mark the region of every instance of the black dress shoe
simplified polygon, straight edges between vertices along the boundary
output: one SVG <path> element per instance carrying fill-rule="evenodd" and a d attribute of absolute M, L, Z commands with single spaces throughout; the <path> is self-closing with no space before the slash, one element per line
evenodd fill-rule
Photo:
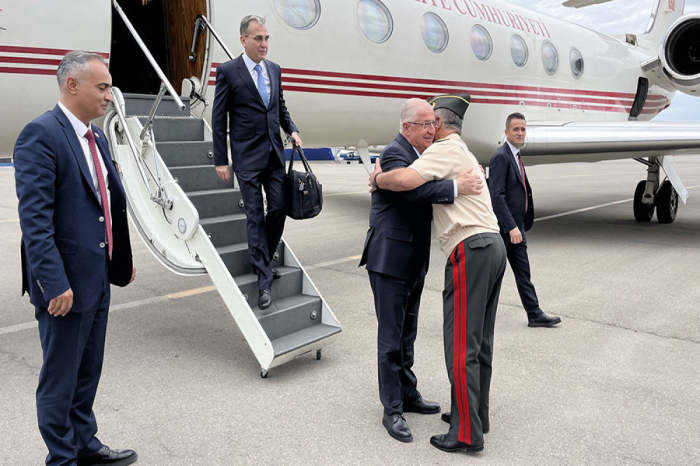
<path fill-rule="evenodd" d="M 419 399 L 413 402 L 409 403 L 404 402 L 403 407 L 404 412 L 410 412 L 424 414 L 435 414 L 440 412 L 440 405 L 436 402 L 427 401 L 420 397 Z"/>
<path fill-rule="evenodd" d="M 441 435 L 436 435 L 431 437 L 430 442 L 433 446 L 443 451 L 450 452 L 457 452 L 462 451 L 472 453 L 483 451 L 484 447 L 483 444 L 479 445 L 472 445 L 449 438 L 448 434 L 443 434 Z"/>
<path fill-rule="evenodd" d="M 137 461 L 137 455 L 135 451 L 130 449 L 124 450 L 119 450 L 111 449 L 105 445 L 94 454 L 88 457 L 77 459 L 77 466 L 125 466 L 133 464 Z"/>
<path fill-rule="evenodd" d="M 561 318 L 557 316 L 549 316 L 543 312 L 541 314 L 535 317 L 529 318 L 528 327 L 552 327 L 557 324 L 561 323 Z"/>
<path fill-rule="evenodd" d="M 280 279 L 282 276 L 281 272 L 275 268 L 271 268 L 273 279 L 276 280 Z"/>
<path fill-rule="evenodd" d="M 264 290 L 259 290 L 259 298 L 258 305 L 259 309 L 264 310 L 268 308 L 271 304 L 272 303 L 271 296 L 271 290 L 269 289 L 262 289 Z"/>
<path fill-rule="evenodd" d="M 451 413 L 447 412 L 445 412 L 441 414 L 441 420 L 449 424 L 451 423 Z M 489 432 L 489 428 L 487 426 L 483 426 L 483 434 L 485 434 Z"/>
<path fill-rule="evenodd" d="M 396 413 L 391 415 L 384 413 L 383 416 L 382 423 L 391 437 L 399 441 L 407 443 L 413 441 L 413 436 L 403 415 L 403 414 Z"/>

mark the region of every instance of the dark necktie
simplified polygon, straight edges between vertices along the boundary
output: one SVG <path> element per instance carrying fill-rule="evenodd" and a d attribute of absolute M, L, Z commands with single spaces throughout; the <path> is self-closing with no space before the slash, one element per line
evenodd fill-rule
<path fill-rule="evenodd" d="M 257 63 L 254 68 L 257 73 L 257 87 L 265 105 L 267 107 L 269 103 L 269 96 L 268 96 L 264 78 L 261 66 Z"/>
<path fill-rule="evenodd" d="M 527 212 L 528 208 L 528 198 L 527 187 L 525 179 L 525 172 L 521 156 L 520 151 L 517 151 L 517 156 L 519 164 L 523 186 L 525 193 L 525 212 Z"/>
<path fill-rule="evenodd" d="M 106 234 L 108 246 L 108 253 L 111 261 L 113 247 L 112 228 L 109 203 L 106 186 L 102 169 L 96 147 L 95 138 L 91 130 L 89 128 L 85 136 L 88 142 L 97 177 L 103 213 L 105 221 Z"/>

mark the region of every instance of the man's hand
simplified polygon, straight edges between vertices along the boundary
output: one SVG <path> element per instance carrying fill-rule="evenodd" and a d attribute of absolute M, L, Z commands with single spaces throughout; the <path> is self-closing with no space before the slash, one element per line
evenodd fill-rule
<path fill-rule="evenodd" d="M 221 179 L 225 182 L 229 182 L 230 180 L 230 172 L 228 164 L 223 166 L 216 166 L 216 172 L 220 179 Z"/>
<path fill-rule="evenodd" d="M 470 168 L 460 173 L 457 179 L 458 189 L 458 193 L 463 195 L 480 194 L 482 191 L 483 186 L 482 177 L 478 174 L 472 174 L 474 168 Z"/>
<path fill-rule="evenodd" d="M 509 232 L 511 245 L 512 244 L 520 244 L 523 240 L 522 235 L 518 227 L 516 227 Z"/>
<path fill-rule="evenodd" d="M 129 284 L 133 282 L 135 278 L 136 274 L 136 268 L 134 264 L 133 266 L 132 275 L 130 279 Z"/>
<path fill-rule="evenodd" d="M 49 304 L 48 309 L 49 314 L 56 317 L 60 316 L 64 316 L 71 310 L 73 303 L 73 293 L 71 287 L 67 291 L 56 297 L 50 300 Z"/>
<path fill-rule="evenodd" d="M 295 144 L 300 147 L 302 146 L 302 142 L 299 136 L 298 132 L 293 132 L 291 135 L 291 137 Z"/>
<path fill-rule="evenodd" d="M 375 166 L 374 171 L 370 174 L 369 179 L 370 193 L 376 191 L 375 187 L 374 186 L 374 181 L 377 175 L 382 172 L 382 170 L 380 160 L 378 156 L 375 161 Z"/>

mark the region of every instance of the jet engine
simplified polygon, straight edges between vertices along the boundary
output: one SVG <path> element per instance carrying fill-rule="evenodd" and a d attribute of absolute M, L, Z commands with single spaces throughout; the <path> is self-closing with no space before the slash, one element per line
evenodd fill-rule
<path fill-rule="evenodd" d="M 694 95 L 700 94 L 700 14 L 686 16 L 678 20 L 668 31 L 662 43 L 660 57 L 664 72 L 673 84 L 675 88 L 684 93 Z"/>

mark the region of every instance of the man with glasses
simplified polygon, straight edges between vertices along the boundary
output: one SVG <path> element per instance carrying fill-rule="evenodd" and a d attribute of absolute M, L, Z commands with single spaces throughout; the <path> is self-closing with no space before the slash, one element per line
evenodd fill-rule
<path fill-rule="evenodd" d="M 412 370 L 420 300 L 429 263 L 431 234 L 432 204 L 451 204 L 458 194 L 472 194 L 481 192 L 481 176 L 470 174 L 470 170 L 461 174 L 459 179 L 429 182 L 415 190 L 401 193 L 379 190 L 372 193 L 370 224 L 360 265 L 366 265 L 374 297 L 378 326 L 378 376 L 380 399 L 384 408 L 382 423 L 392 437 L 402 442 L 410 442 L 413 438 L 403 413 L 435 414 L 440 412 L 440 404 L 423 399 L 417 388 L 417 379 Z M 432 107 L 423 99 L 409 99 L 401 110 L 400 133 L 381 153 L 379 160 L 383 172 L 410 166 L 432 144 L 435 134 L 435 117 Z"/>
<path fill-rule="evenodd" d="M 272 304 L 271 289 L 273 280 L 281 277 L 280 273 L 271 267 L 271 261 L 281 238 L 285 222 L 284 201 L 284 184 L 285 170 L 284 147 L 280 132 L 280 126 L 298 145 L 302 144 L 295 126 L 286 107 L 281 86 L 281 70 L 279 65 L 265 59 L 270 39 L 264 18 L 250 14 L 242 19 L 240 27 L 240 40 L 245 52 L 237 58 L 222 64 L 217 68 L 215 96 L 212 117 L 214 160 L 218 176 L 225 182 L 230 181 L 227 138 L 227 129 L 230 134 L 231 162 L 232 168 L 237 177 L 244 203 L 249 251 L 253 270 L 258 277 L 259 298 L 258 305 L 260 309 L 266 309 Z M 262 192 L 264 186 L 267 203 L 267 216 L 265 216 Z"/>

